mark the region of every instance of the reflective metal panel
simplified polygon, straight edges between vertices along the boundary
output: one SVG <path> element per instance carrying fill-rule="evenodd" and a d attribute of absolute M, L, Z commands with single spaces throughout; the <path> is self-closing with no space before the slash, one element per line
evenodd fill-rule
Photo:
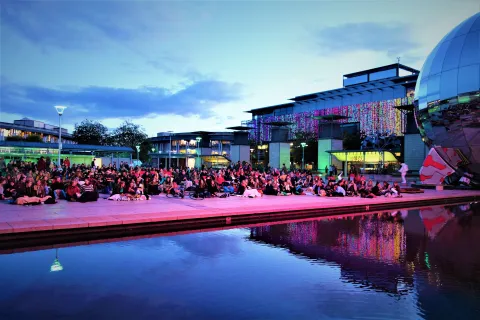
<path fill-rule="evenodd" d="M 418 127 L 421 134 L 428 146 L 437 146 L 456 149 L 463 158 L 464 168 L 475 175 L 475 180 L 480 182 L 480 12 L 462 23 L 445 36 L 428 57 L 420 74 L 415 93 L 415 114 Z M 457 167 L 456 163 L 451 166 Z"/>

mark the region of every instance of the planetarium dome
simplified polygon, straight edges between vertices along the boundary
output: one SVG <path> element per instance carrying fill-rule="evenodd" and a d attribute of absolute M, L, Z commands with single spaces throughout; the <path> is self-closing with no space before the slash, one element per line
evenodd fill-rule
<path fill-rule="evenodd" d="M 427 58 L 424 64 L 418 79 L 415 92 L 415 114 L 418 127 L 425 143 L 430 147 L 439 147 L 444 150 L 451 149 L 462 160 L 455 163 L 445 160 L 453 169 L 462 168 L 474 175 L 474 180 L 480 181 L 480 13 L 477 13 L 460 24 L 447 34 L 433 50 Z"/>

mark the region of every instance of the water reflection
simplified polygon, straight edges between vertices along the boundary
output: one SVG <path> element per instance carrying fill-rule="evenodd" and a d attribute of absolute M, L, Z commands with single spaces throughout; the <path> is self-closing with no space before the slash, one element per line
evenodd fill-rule
<path fill-rule="evenodd" d="M 480 310 L 480 250 L 476 248 L 480 238 L 480 209 L 478 204 L 455 207 L 436 207 L 333 218 L 312 219 L 308 221 L 263 225 L 252 227 L 181 235 L 147 236 L 143 238 L 49 250 L 43 250 L 0 256 L 0 282 L 6 290 L 0 291 L 0 319 L 38 319 L 55 318 L 78 319 L 358 319 L 441 319 L 455 316 L 461 319 L 474 319 Z M 62 272 L 50 272 L 52 261 L 61 262 Z"/>
<path fill-rule="evenodd" d="M 474 302 L 479 306 L 480 282 L 480 251 L 477 246 L 480 242 L 480 204 L 469 204 L 460 206 L 425 208 L 414 210 L 404 210 L 337 219 L 326 219 L 308 222 L 256 227 L 251 229 L 249 240 L 256 242 L 288 249 L 291 253 L 318 263 L 333 263 L 341 267 L 341 280 L 355 285 L 365 290 L 373 290 L 400 296 L 412 294 L 417 295 L 418 307 L 424 317 L 438 319 L 460 307 L 465 306 L 461 313 L 466 316 L 472 316 L 480 311 L 479 307 L 472 309 L 469 303 Z M 439 301 L 451 301 L 448 303 L 439 305 Z"/>

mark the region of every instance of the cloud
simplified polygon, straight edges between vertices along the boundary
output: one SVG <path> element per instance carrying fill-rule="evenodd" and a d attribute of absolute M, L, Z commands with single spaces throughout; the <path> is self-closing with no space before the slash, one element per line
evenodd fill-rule
<path fill-rule="evenodd" d="M 221 104 L 238 101 L 242 96 L 241 92 L 242 86 L 236 82 L 232 84 L 212 79 L 192 82 L 174 92 L 166 88 L 154 87 L 143 87 L 135 89 L 91 86 L 73 89 L 69 88 L 52 88 L 30 85 L 21 85 L 3 81 L 0 86 L 1 111 L 6 114 L 19 113 L 32 118 L 56 121 L 57 114 L 45 111 L 50 109 L 55 105 L 65 105 L 70 107 L 69 119 L 80 121 L 86 118 L 99 119 L 115 117 L 120 118 L 133 118 L 152 117 L 156 115 L 169 114 L 185 116 L 192 115 L 197 115 L 201 118 L 211 117 L 214 113 L 212 109 Z"/>
<path fill-rule="evenodd" d="M 1 10 L 2 24 L 36 45 L 59 47 L 65 49 L 94 48 L 98 46 L 100 40 L 105 37 L 121 41 L 133 39 L 136 31 L 143 29 L 145 26 L 139 21 L 131 27 L 123 18 L 121 24 L 117 19 L 121 13 L 125 11 L 125 6 L 121 4 L 115 5 L 108 1 L 83 2 L 79 1 L 57 1 L 53 2 L 35 1 L 17 1 L 7 0 Z"/>
<path fill-rule="evenodd" d="M 363 23 L 347 23 L 322 29 L 316 33 L 317 43 L 323 53 L 338 53 L 354 51 L 361 51 L 365 50 L 370 51 L 386 52 L 390 55 L 406 52 L 418 47 L 419 44 L 412 40 L 413 35 L 408 25 L 401 23 L 391 23 L 387 25 L 373 22 L 365 22 Z"/>

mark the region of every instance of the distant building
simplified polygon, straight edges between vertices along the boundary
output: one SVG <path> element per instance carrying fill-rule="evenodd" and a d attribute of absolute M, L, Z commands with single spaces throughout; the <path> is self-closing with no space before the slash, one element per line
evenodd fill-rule
<path fill-rule="evenodd" d="M 161 132 L 155 137 L 149 138 L 152 148 L 150 155 L 154 166 L 165 167 L 197 167 L 201 165 L 216 167 L 226 166 L 230 163 L 231 155 L 231 146 L 234 140 L 234 132 L 216 132 L 198 131 L 194 132 L 183 132 L 179 133 Z"/>
<path fill-rule="evenodd" d="M 346 168 L 354 162 L 357 167 L 365 168 L 366 162 L 370 162 L 370 167 L 384 166 L 387 162 L 383 154 L 377 153 L 373 156 L 365 155 L 362 150 L 356 150 L 355 162 L 342 151 L 342 159 L 336 157 L 334 151 L 342 150 L 343 131 L 355 134 L 364 133 L 368 135 L 394 135 L 402 137 L 407 133 L 414 135 L 408 138 L 410 150 L 416 150 L 417 158 L 404 159 L 412 163 L 411 169 L 418 170 L 426 154 L 413 117 L 413 99 L 419 71 L 399 63 L 344 75 L 342 88 L 307 94 L 289 99 L 289 103 L 253 109 L 247 112 L 252 113 L 252 119 L 241 123 L 242 125 L 251 127 L 250 138 L 256 145 L 254 152 L 259 162 L 268 162 L 268 143 L 272 141 L 272 124 L 285 122 L 288 129 L 288 140 L 293 139 L 297 133 L 303 133 L 323 140 L 318 149 L 318 162 L 313 166 L 322 169 L 332 164 Z M 397 155 L 387 154 L 391 160 L 403 159 L 404 149 Z M 331 125 L 330 122 L 335 122 L 335 126 Z"/>
<path fill-rule="evenodd" d="M 36 120 L 25 118 L 20 120 L 16 120 L 12 123 L 4 122 L 0 122 L 0 141 L 8 140 L 9 137 L 15 137 L 25 139 L 29 136 L 34 135 L 39 135 L 44 143 L 58 143 L 59 131 L 59 127 Z M 62 144 L 68 144 L 75 143 L 73 140 L 73 134 L 68 133 L 68 129 L 62 128 Z"/>
<path fill-rule="evenodd" d="M 58 158 L 58 145 L 59 127 L 47 124 L 40 121 L 23 118 L 24 119 L 14 121 L 14 123 L 0 122 L 0 157 L 3 157 L 7 163 L 13 160 L 18 161 L 37 161 L 41 156 L 50 157 L 55 163 Z M 134 151 L 128 147 L 121 147 L 77 144 L 73 139 L 73 135 L 69 133 L 67 129 L 62 128 L 62 148 L 61 157 L 63 161 L 67 156 L 70 160 L 71 164 L 80 164 L 84 163 L 90 165 L 92 160 L 96 158 L 96 166 L 107 165 L 111 163 L 116 163 L 117 167 L 121 161 L 132 163 L 132 155 Z M 29 141 L 25 140 L 31 135 L 36 135 L 40 137 L 42 142 Z"/>
<path fill-rule="evenodd" d="M 318 134 L 318 121 L 313 117 L 327 115 L 339 115 L 349 117 L 341 123 L 359 123 L 361 131 L 368 133 L 383 132 L 389 132 L 402 135 L 406 125 L 405 117 L 402 112 L 394 107 L 412 104 L 417 78 L 420 71 L 401 64 L 394 64 L 385 66 L 344 75 L 343 80 L 344 86 L 341 88 L 299 96 L 289 99 L 293 102 L 254 109 L 247 111 L 252 114 L 252 119 L 244 122 L 244 125 L 249 125 L 253 127 L 251 134 L 252 139 L 259 141 L 269 141 L 271 132 L 268 123 L 276 121 L 285 121 L 294 123 L 289 127 L 291 136 L 298 132 L 304 132 Z"/>

